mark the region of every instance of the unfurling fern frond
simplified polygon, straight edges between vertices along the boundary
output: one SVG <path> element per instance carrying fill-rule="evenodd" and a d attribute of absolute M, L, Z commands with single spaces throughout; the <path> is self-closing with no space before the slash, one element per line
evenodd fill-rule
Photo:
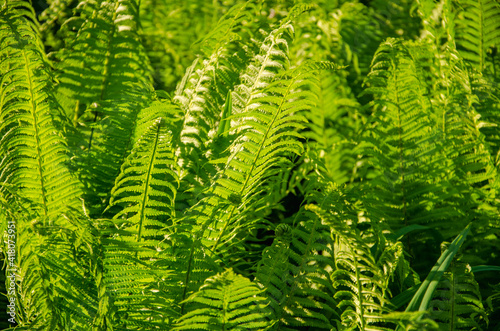
<path fill-rule="evenodd" d="M 205 282 L 198 291 L 185 300 L 187 306 L 190 310 L 182 316 L 176 321 L 176 325 L 172 330 L 176 331 L 184 330 L 264 330 L 269 324 L 269 311 L 265 309 L 268 304 L 268 300 L 262 295 L 262 291 L 252 282 L 248 279 L 235 273 L 230 269 L 222 273 L 209 278 Z"/>

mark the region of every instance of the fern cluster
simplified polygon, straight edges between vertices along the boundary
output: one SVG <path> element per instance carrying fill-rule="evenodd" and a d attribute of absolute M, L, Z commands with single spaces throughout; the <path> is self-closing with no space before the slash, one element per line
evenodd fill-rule
<path fill-rule="evenodd" d="M 498 203 L 500 151 L 499 81 L 500 5 L 497 1 L 428 0 L 368 1 L 267 1 L 63 0 L 39 1 L 1 0 L 0 5 L 0 222 L 4 237 L 1 247 L 3 304 L 7 311 L 0 323 L 3 329 L 41 330 L 498 330 L 499 280 L 500 217 Z"/>

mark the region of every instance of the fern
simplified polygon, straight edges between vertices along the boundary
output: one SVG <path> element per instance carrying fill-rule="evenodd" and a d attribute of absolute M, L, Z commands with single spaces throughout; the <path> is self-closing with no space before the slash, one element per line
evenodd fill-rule
<path fill-rule="evenodd" d="M 484 324 L 485 318 L 485 312 L 482 303 L 478 285 L 474 278 L 474 274 L 471 271 L 469 266 L 463 263 L 457 262 L 444 275 L 437 288 L 430 304 L 431 312 L 430 317 L 439 322 L 441 328 L 449 325 L 451 329 L 458 330 L 465 329 L 469 330 L 474 329 L 482 329 L 480 324 Z"/>
<path fill-rule="evenodd" d="M 272 313 L 273 325 L 272 330 L 296 330 L 302 327 L 311 326 L 317 329 L 331 329 L 330 318 L 335 315 L 333 295 L 334 290 L 328 276 L 327 269 L 333 267 L 332 252 L 332 244 L 328 232 L 318 218 L 302 222 L 293 228 L 286 224 L 279 224 L 275 231 L 276 237 L 271 247 L 265 249 L 257 269 L 256 280 L 265 291 L 266 296 L 270 299 L 270 309 Z"/>
<path fill-rule="evenodd" d="M 256 285 L 246 278 L 236 274 L 230 269 L 223 273 L 207 279 L 197 292 L 190 296 L 186 301 L 192 310 L 179 318 L 173 330 L 196 330 L 200 329 L 215 330 L 262 330 L 267 324 L 266 320 L 268 313 L 264 308 L 267 304 L 265 297 L 261 296 L 261 292 Z"/>
<path fill-rule="evenodd" d="M 2 178 L 4 183 L 19 191 L 22 196 L 40 206 L 39 214 L 47 216 L 56 214 L 67 205 L 74 204 L 81 193 L 78 183 L 68 171 L 67 164 L 69 152 L 62 139 L 57 133 L 55 120 L 61 115 L 61 110 L 56 101 L 50 84 L 51 80 L 46 59 L 40 46 L 40 40 L 35 30 L 33 12 L 23 7 L 23 3 L 12 2 L 2 8 L 1 41 L 3 46 L 0 55 L 2 72 L 0 108 L 1 113 L 0 130 L 2 137 L 0 148 L 2 155 Z M 2 195 L 9 194 L 2 187 Z"/>
<path fill-rule="evenodd" d="M 445 237 L 453 236 L 456 232 L 446 233 L 448 217 L 473 206 L 463 193 L 467 191 L 465 186 L 459 186 L 458 181 L 449 170 L 453 168 L 451 160 L 444 155 L 436 131 L 432 129 L 436 120 L 427 88 L 418 75 L 425 69 L 414 65 L 422 62 L 414 62 L 410 47 L 399 48 L 400 42 L 389 39 L 375 55 L 372 72 L 368 77 L 371 86 L 366 90 L 381 96 L 380 101 L 375 101 L 375 115 L 377 119 L 370 134 L 375 137 L 366 139 L 366 154 L 374 157 L 375 165 L 380 171 L 369 185 L 375 185 L 383 191 L 376 195 L 386 202 L 387 209 L 368 207 L 373 216 L 386 221 L 396 229 L 408 225 L 425 223 L 440 229 Z M 457 201 L 462 201 L 462 208 L 455 208 Z M 388 137 L 382 142 L 379 137 Z M 395 54 L 394 49 L 402 49 Z"/>
<path fill-rule="evenodd" d="M 136 23 L 134 18 L 138 13 L 133 1 L 123 1 L 103 2 L 87 1 L 78 7 L 81 17 L 81 25 L 73 41 L 57 53 L 58 85 L 58 93 L 69 117 L 79 133 L 69 139 L 78 156 L 77 163 L 81 169 L 80 178 L 91 191 L 99 192 L 100 200 L 89 201 L 99 210 L 106 199 L 125 156 L 131 148 L 131 133 L 139 109 L 145 107 L 152 97 L 152 87 L 151 80 L 148 76 L 148 64 L 144 60 L 144 51 L 140 45 L 136 31 Z M 70 19 L 65 26 L 75 23 Z"/>
<path fill-rule="evenodd" d="M 269 92 L 278 95 L 274 99 L 263 94 L 260 99 L 252 100 L 251 95 L 246 96 L 235 93 L 232 107 L 235 119 L 253 118 L 250 128 L 237 127 L 237 132 L 244 132 L 232 143 L 225 167 L 218 173 L 213 185 L 207 191 L 207 197 L 196 206 L 206 217 L 198 217 L 198 225 L 203 225 L 212 213 L 219 213 L 220 220 L 210 225 L 209 232 L 203 235 L 204 244 L 216 251 L 219 245 L 234 237 L 232 231 L 240 231 L 236 217 L 241 218 L 242 214 L 238 213 L 238 209 L 245 208 L 246 196 L 252 197 L 260 182 L 260 178 L 265 177 L 265 172 L 272 164 L 272 156 L 276 155 L 274 162 L 282 160 L 278 154 L 288 151 L 299 153 L 300 145 L 292 140 L 293 136 L 286 132 L 277 134 L 288 125 L 297 126 L 302 118 L 291 113 L 300 109 L 291 108 L 283 101 L 292 98 L 291 91 L 294 83 L 299 88 L 300 81 L 292 80 L 279 80 L 269 88 Z M 263 45 L 264 55 L 256 57 L 261 67 L 250 65 L 249 88 L 243 84 L 240 88 L 247 93 L 257 93 L 263 90 L 268 83 L 262 81 L 262 86 L 258 85 L 261 78 L 275 75 L 270 71 L 266 71 L 266 67 L 271 66 L 283 67 L 281 63 L 269 58 L 271 54 L 283 61 L 285 53 L 277 47 L 277 42 L 284 44 L 285 40 L 280 38 L 288 27 L 284 24 L 281 29 L 276 30 Z M 227 211 L 214 209 L 222 203 L 229 207 Z M 264 111 L 248 111 L 252 103 Z M 263 155 L 267 155 L 267 162 L 262 162 L 258 159 Z M 295 103 L 301 108 L 301 102 Z M 241 107 L 239 102 L 246 102 Z M 237 126 L 236 122 L 230 126 Z"/>
<path fill-rule="evenodd" d="M 383 323 L 391 319 L 386 317 L 389 294 L 387 279 L 394 274 L 399 261 L 402 257 L 402 247 L 401 243 L 388 244 L 380 249 L 384 250 L 378 261 L 374 258 L 365 239 L 347 226 L 346 221 L 327 214 L 319 207 L 315 205 L 307 205 L 306 208 L 316 213 L 321 220 L 335 226 L 331 228 L 334 236 L 334 253 L 333 257 L 335 262 L 334 268 L 330 274 L 335 291 L 334 298 L 339 301 L 337 306 L 341 313 L 342 326 L 351 329 L 357 327 L 363 330 L 389 330 Z"/>
<path fill-rule="evenodd" d="M 194 61 L 176 90 L 174 99 L 185 113 L 183 126 L 180 135 L 180 143 L 177 153 L 184 156 L 180 161 L 184 166 L 185 170 L 180 173 L 181 182 L 186 184 L 179 189 L 178 208 L 183 208 L 183 204 L 187 200 L 190 205 L 196 202 L 195 197 L 203 190 L 203 186 L 210 185 L 217 170 L 220 170 L 209 163 L 209 157 L 218 158 L 225 148 L 220 139 L 214 135 L 222 115 L 220 109 L 224 103 L 226 108 L 230 106 L 225 104 L 226 96 L 238 80 L 238 72 L 244 67 L 244 63 L 247 59 L 246 51 L 237 51 L 232 54 L 236 47 L 240 48 L 235 30 L 241 27 L 241 22 L 246 16 L 245 6 L 235 8 L 222 18 L 212 34 L 205 37 L 203 43 L 206 56 Z"/>
<path fill-rule="evenodd" d="M 497 329 L 498 291 L 493 271 L 498 270 L 500 215 L 498 211 L 499 118 L 498 114 L 498 3 L 491 1 L 325 1 L 250 1 L 74 0 L 23 1 L 3 0 L 0 5 L 0 229 L 6 233 L 0 250 L 4 265 L 0 285 L 0 306 L 15 302 L 15 317 L 0 322 L 1 327 L 28 330 L 290 330 Z M 439 258 L 439 245 L 456 236 L 450 247 Z M 450 264 L 460 245 L 462 256 Z"/>
<path fill-rule="evenodd" d="M 499 44 L 500 36 L 498 33 L 499 28 L 498 17 L 500 14 L 500 8 L 497 2 L 493 1 L 461 1 L 458 5 L 460 9 L 458 15 L 458 19 L 456 31 L 457 44 L 463 57 L 473 63 L 479 71 L 485 70 L 487 63 L 487 51 L 491 48 Z"/>
<path fill-rule="evenodd" d="M 121 206 L 121 210 L 116 212 L 114 218 L 118 221 L 126 216 L 127 229 L 137 233 L 137 241 L 139 242 L 146 238 L 158 235 L 158 230 L 173 224 L 171 219 L 175 217 L 174 203 L 177 189 L 175 185 L 177 178 L 175 171 L 177 166 L 172 145 L 173 136 L 170 130 L 175 127 L 172 118 L 176 116 L 176 110 L 172 105 L 156 102 L 150 107 L 140 112 L 137 123 L 135 143 L 129 156 L 122 166 L 122 170 L 111 193 L 110 207 L 117 205 Z"/>

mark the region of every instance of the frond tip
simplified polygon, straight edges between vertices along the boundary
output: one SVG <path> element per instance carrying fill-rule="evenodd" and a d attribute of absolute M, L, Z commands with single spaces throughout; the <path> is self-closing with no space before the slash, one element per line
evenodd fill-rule
<path fill-rule="evenodd" d="M 266 299 L 260 295 L 261 292 L 256 285 L 246 278 L 233 272 L 231 268 L 220 274 L 208 278 L 198 291 L 184 301 L 193 309 L 185 314 L 177 321 L 177 326 L 172 330 L 261 330 L 266 327 L 268 320 L 268 312 L 264 309 L 267 305 Z"/>

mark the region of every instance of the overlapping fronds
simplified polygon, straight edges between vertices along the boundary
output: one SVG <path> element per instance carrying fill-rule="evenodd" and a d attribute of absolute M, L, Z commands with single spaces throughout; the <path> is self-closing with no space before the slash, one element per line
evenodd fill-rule
<path fill-rule="evenodd" d="M 213 245 L 214 250 L 230 243 L 239 226 L 249 226 L 251 221 L 242 222 L 243 215 L 259 209 L 257 202 L 264 189 L 263 185 L 266 178 L 276 173 L 290 161 L 286 158 L 295 154 L 300 154 L 302 147 L 297 138 L 301 136 L 297 132 L 300 128 L 304 119 L 300 112 L 311 107 L 312 103 L 309 92 L 303 89 L 309 82 L 307 78 L 308 73 L 300 74 L 300 68 L 285 73 L 264 89 L 260 89 L 257 97 L 251 97 L 252 103 L 246 106 L 246 111 L 238 108 L 233 103 L 234 118 L 235 124 L 231 129 L 241 132 L 230 147 L 230 154 L 222 171 L 218 173 L 216 181 L 209 190 L 211 194 L 204 201 L 211 209 L 215 208 L 223 201 L 228 205 L 228 209 L 218 211 L 219 216 L 216 222 L 209 225 L 208 231 L 203 236 L 209 246 Z"/>
<path fill-rule="evenodd" d="M 58 213 L 68 205 L 74 204 L 81 193 L 78 183 L 69 172 L 67 166 L 69 151 L 56 129 L 56 120 L 61 116 L 61 110 L 54 97 L 51 76 L 35 25 L 34 15 L 24 3 L 15 1 L 6 3 L 1 10 L 0 21 L 0 41 L 2 45 L 0 52 L 0 133 L 2 137 L 0 141 L 1 167 L 0 178 L 4 186 L 0 187 L 1 194 L 9 200 L 9 190 L 18 191 L 19 195 L 39 206 L 39 213 L 46 216 Z"/>
<path fill-rule="evenodd" d="M 491 0 L 308 1 L 256 0 L 206 1 L 128 0 L 0 0 L 0 230 L 5 234 L 0 250 L 3 266 L 0 283 L 0 306 L 9 307 L 0 327 L 27 330 L 125 331 L 168 330 L 459 330 L 500 328 L 498 290 L 500 219 L 498 194 L 500 158 L 499 28 L 500 4 Z M 439 256 L 439 245 L 454 237 L 454 242 Z"/>
<path fill-rule="evenodd" d="M 366 140 L 365 154 L 372 156 L 370 164 L 378 169 L 369 185 L 374 185 L 370 190 L 378 190 L 376 195 L 369 194 L 367 208 L 373 217 L 388 222 L 394 230 L 412 224 L 428 224 L 433 227 L 442 229 L 445 237 L 456 235 L 456 232 L 446 232 L 447 223 L 452 215 L 460 216 L 466 223 L 465 208 L 471 203 L 463 196 L 466 186 L 460 185 L 452 170 L 453 164 L 443 151 L 435 125 L 437 121 L 428 90 L 422 79 L 426 70 L 425 62 L 416 61 L 412 53 L 412 46 L 408 47 L 392 38 L 383 43 L 374 58 L 372 70 L 367 79 L 368 87 L 366 91 L 375 95 L 373 124 Z"/>
<path fill-rule="evenodd" d="M 209 158 L 219 158 L 224 151 L 228 144 L 228 140 L 214 134 L 223 116 L 221 108 L 228 109 L 233 104 L 225 99 L 239 79 L 239 73 L 245 66 L 250 57 L 247 50 L 243 48 L 239 44 L 242 22 L 249 14 L 248 3 L 240 6 L 236 6 L 221 19 L 213 31 L 201 41 L 205 56 L 196 59 L 186 73 L 182 81 L 177 87 L 174 99 L 184 112 L 184 121 L 180 135 L 180 144 L 178 148 L 178 154 L 182 155 L 180 162 L 183 166 L 183 170 L 179 176 L 183 184 L 179 191 L 178 208 L 185 208 L 186 204 L 196 203 L 196 196 L 202 191 L 204 186 L 211 185 L 215 173 L 219 170 L 214 164 L 210 164 Z"/>
<path fill-rule="evenodd" d="M 68 19 L 62 29 L 78 29 L 74 38 L 56 54 L 59 98 L 77 131 L 76 136 L 69 136 L 69 141 L 77 154 L 76 164 L 80 166 L 80 177 L 89 192 L 94 192 L 92 200 L 87 197 L 89 204 L 96 210 L 102 210 L 125 155 L 129 152 L 131 145 L 131 136 L 138 111 L 147 106 L 152 97 L 152 84 L 145 53 L 137 35 L 137 9 L 134 1 L 120 0 L 108 2 L 88 1 L 81 2 L 76 10 L 79 16 Z M 101 197 L 100 201 L 95 199 L 96 195 Z"/>
<path fill-rule="evenodd" d="M 385 315 L 389 312 L 388 305 L 390 296 L 389 285 L 389 278 L 394 276 L 398 265 L 403 258 L 403 248 L 400 242 L 388 243 L 378 248 L 382 252 L 374 254 L 367 242 L 367 238 L 363 238 L 356 229 L 351 228 L 352 220 L 342 218 L 343 213 L 338 213 L 333 206 L 326 204 L 324 208 L 328 208 L 329 212 L 316 205 L 308 204 L 305 209 L 312 210 L 323 223 L 330 225 L 334 242 L 332 258 L 335 263 L 330 273 L 332 284 L 334 288 L 334 297 L 338 303 L 337 306 L 340 311 L 342 326 L 351 329 L 356 327 L 362 330 L 388 330 L 392 329 L 385 323 L 395 321 Z"/>
<path fill-rule="evenodd" d="M 158 327 L 169 322 L 174 313 L 172 307 L 175 302 L 173 296 L 165 296 L 169 293 L 160 292 L 161 282 L 165 281 L 171 272 L 167 268 L 153 265 L 157 251 L 134 242 L 111 238 L 108 231 L 102 241 L 103 246 L 99 259 L 101 263 L 98 282 L 99 296 L 99 315 L 94 322 L 97 330 L 115 325 L 119 329 L 143 330 L 153 326 Z M 144 258 L 150 256 L 149 260 Z"/>
<path fill-rule="evenodd" d="M 318 94 L 319 95 L 317 107 L 312 111 L 305 114 L 309 121 L 307 128 L 309 131 L 304 131 L 304 136 L 309 139 L 309 145 L 315 145 L 318 156 L 322 159 L 329 174 L 336 183 L 341 184 L 348 182 L 353 178 L 355 170 L 356 159 L 354 154 L 355 138 L 358 133 L 357 131 L 363 117 L 360 112 L 361 108 L 359 104 L 353 97 L 350 89 L 344 89 L 347 82 L 341 73 L 326 71 L 321 73 Z"/>
<path fill-rule="evenodd" d="M 428 307 L 431 309 L 430 316 L 433 320 L 437 321 L 441 328 L 445 328 L 449 325 L 455 330 L 481 330 L 485 325 L 487 321 L 486 313 L 483 306 L 478 285 L 476 281 L 469 265 L 461 262 L 455 262 L 447 272 L 443 276 L 434 293 L 433 298 Z"/>
<path fill-rule="evenodd" d="M 249 82 L 241 85 L 233 94 L 232 101 L 232 110 L 233 114 L 254 119 L 251 124 L 232 144 L 229 151 L 230 156 L 224 161 L 225 165 L 217 174 L 212 186 L 206 189 L 206 198 L 195 205 L 186 215 L 197 215 L 196 223 L 201 227 L 199 237 L 203 239 L 205 245 L 217 250 L 219 245 L 233 238 L 240 230 L 237 219 L 241 219 L 246 208 L 250 207 L 245 199 L 252 198 L 253 194 L 267 174 L 265 172 L 274 161 L 284 160 L 280 153 L 288 151 L 297 153 L 300 146 L 295 140 L 293 133 L 281 132 L 287 125 L 298 126 L 302 117 L 292 112 L 301 110 L 289 106 L 285 101 L 292 97 L 292 83 L 299 87 L 300 80 L 279 80 L 271 87 L 267 93 L 262 93 L 269 83 L 263 82 L 258 86 L 259 80 L 266 76 L 265 80 L 269 81 L 275 74 L 269 68 L 278 66 L 283 71 L 286 59 L 286 53 L 279 47 L 286 47 L 286 40 L 281 37 L 287 28 L 285 26 L 274 31 L 262 45 L 262 54 L 257 56 L 255 62 L 249 66 L 248 73 L 242 77 Z M 252 92 L 261 97 L 260 103 L 250 101 Z M 265 154 L 266 150 L 275 152 L 269 156 Z M 240 225 L 249 227 L 252 221 Z M 234 120 L 230 128 L 234 131 L 235 124 Z M 241 90 L 246 91 L 247 95 L 237 92 Z M 277 95 L 273 98 L 267 95 L 272 93 Z M 245 109 L 251 105 L 255 105 L 251 110 Z M 294 103 L 300 106 L 302 102 L 298 101 Z M 244 129 L 239 127 L 236 131 L 240 132 Z M 275 166 L 279 167 L 279 163 L 274 162 Z M 211 224 L 213 218 L 216 222 Z M 253 209 L 258 209 L 254 204 Z"/>

